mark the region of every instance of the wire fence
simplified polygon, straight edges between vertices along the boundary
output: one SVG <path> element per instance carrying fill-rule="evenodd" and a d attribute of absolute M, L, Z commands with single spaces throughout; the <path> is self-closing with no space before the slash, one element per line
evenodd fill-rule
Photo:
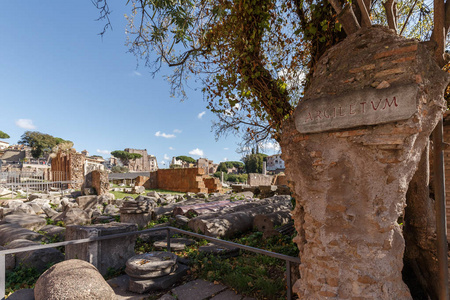
<path fill-rule="evenodd" d="M 0 198 L 13 198 L 20 194 L 25 194 L 27 198 L 29 193 L 40 192 L 61 192 L 78 183 L 78 181 L 71 180 L 66 172 L 48 172 L 44 170 L 39 170 L 31 172 L 0 172 Z"/>

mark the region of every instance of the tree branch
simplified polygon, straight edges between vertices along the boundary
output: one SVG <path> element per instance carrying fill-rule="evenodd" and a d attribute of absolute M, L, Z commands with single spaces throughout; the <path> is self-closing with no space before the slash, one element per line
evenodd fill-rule
<path fill-rule="evenodd" d="M 330 4 L 331 4 L 338 15 L 337 18 L 342 25 L 347 35 L 349 35 L 355 32 L 360 29 L 360 25 L 356 17 L 352 8 L 351 4 L 348 3 L 342 8 L 340 3 L 336 0 L 329 0 Z"/>
<path fill-rule="evenodd" d="M 369 27 L 372 25 L 370 19 L 369 13 L 367 8 L 364 2 L 364 0 L 357 0 L 357 2 L 361 12 L 361 16 L 362 26 L 365 27 Z"/>
<path fill-rule="evenodd" d="M 445 34 L 446 30 L 444 28 L 446 20 L 446 16 L 445 5 L 444 0 L 434 0 L 434 26 L 433 31 L 431 36 L 431 40 L 435 41 L 437 45 L 435 49 L 434 56 L 436 61 L 440 67 L 444 67 L 445 63 L 443 56 L 445 49 Z"/>
<path fill-rule="evenodd" d="M 447 36 L 450 26 L 450 1 L 446 1 L 445 6 L 445 36 Z"/>
<path fill-rule="evenodd" d="M 396 1 L 394 0 L 387 0 L 387 1 L 383 3 L 384 8 L 385 8 L 388 25 L 389 28 L 394 30 L 397 34 L 397 21 L 396 10 L 397 12 L 396 5 Z"/>
<path fill-rule="evenodd" d="M 415 1 L 409 12 L 404 24 L 403 25 L 403 26 L 399 34 L 399 35 L 403 35 L 402 34 L 404 30 L 405 29 L 410 17 L 411 16 L 416 4 L 418 0 L 415 0 Z"/>

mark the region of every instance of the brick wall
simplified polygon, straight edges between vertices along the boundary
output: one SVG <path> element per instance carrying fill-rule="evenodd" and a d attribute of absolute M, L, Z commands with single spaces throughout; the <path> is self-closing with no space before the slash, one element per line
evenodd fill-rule
<path fill-rule="evenodd" d="M 52 178 L 55 182 L 55 178 L 58 181 L 62 180 L 77 181 L 75 184 L 69 185 L 70 188 L 76 189 L 80 189 L 84 181 L 84 175 L 85 155 L 73 152 L 63 152 L 61 151 L 57 153 L 56 157 L 52 158 L 51 165 Z M 62 178 L 61 174 L 63 174 L 65 178 Z"/>
<path fill-rule="evenodd" d="M 207 193 L 208 191 L 203 180 L 203 176 L 206 170 L 199 168 L 188 168 L 184 169 L 161 169 L 157 171 L 151 173 L 157 173 L 157 188 L 162 189 L 174 191 L 185 192 L 191 192 L 196 193 L 203 192 Z"/>
<path fill-rule="evenodd" d="M 222 185 L 219 178 L 209 177 L 205 177 L 204 176 L 203 181 L 205 185 L 208 190 L 208 193 L 218 192 L 221 193 L 222 191 Z"/>

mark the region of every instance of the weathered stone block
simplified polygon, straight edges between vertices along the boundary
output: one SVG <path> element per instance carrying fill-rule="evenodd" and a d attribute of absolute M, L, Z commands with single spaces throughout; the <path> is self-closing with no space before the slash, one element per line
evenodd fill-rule
<path fill-rule="evenodd" d="M 127 260 L 131 257 L 135 255 L 134 249 L 136 236 L 128 236 L 117 239 L 112 239 L 96 242 L 73 245 L 66 246 L 66 260 L 76 258 L 87 261 L 96 266 L 102 275 L 106 274 L 109 268 L 118 269 L 124 267 Z M 134 224 L 120 223 L 112 222 L 114 223 L 92 225 L 90 226 L 67 226 L 66 231 L 66 241 L 71 240 L 100 236 L 104 236 L 128 232 L 136 231 L 138 227 Z"/>

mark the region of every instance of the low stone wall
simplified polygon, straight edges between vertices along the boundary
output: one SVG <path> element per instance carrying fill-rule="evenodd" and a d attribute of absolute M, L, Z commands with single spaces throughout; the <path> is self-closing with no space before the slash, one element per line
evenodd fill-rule
<path fill-rule="evenodd" d="M 249 174 L 248 175 L 248 185 L 253 186 L 268 185 L 272 185 L 272 184 L 274 177 L 273 175 L 266 175 L 255 173 L 251 173 Z"/>

